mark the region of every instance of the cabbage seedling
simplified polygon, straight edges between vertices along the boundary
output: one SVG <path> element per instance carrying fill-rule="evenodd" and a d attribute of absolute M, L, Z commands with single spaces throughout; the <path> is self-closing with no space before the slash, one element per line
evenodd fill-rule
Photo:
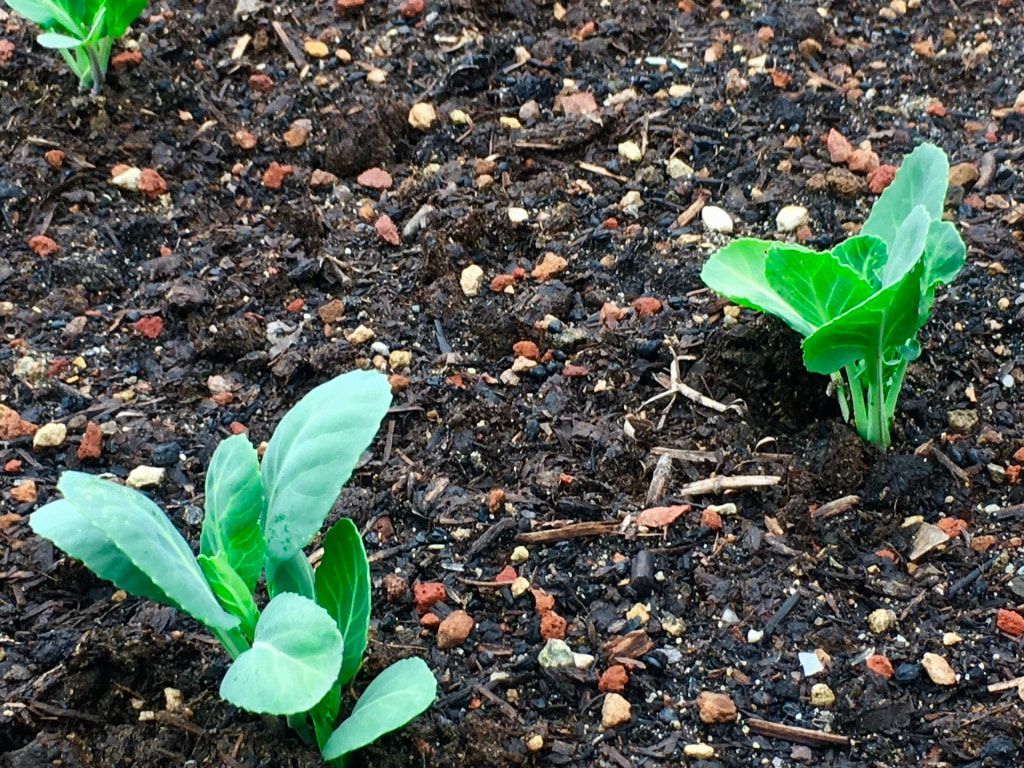
<path fill-rule="evenodd" d="M 795 244 L 740 238 L 714 254 L 703 267 L 701 277 L 709 287 L 737 304 L 774 315 L 803 335 L 803 359 L 808 370 L 832 376 L 844 419 L 852 416 L 862 437 L 887 449 L 895 410 L 908 364 L 921 354 L 917 334 L 932 312 L 937 286 L 951 283 L 964 264 L 966 249 L 954 225 L 941 219 L 950 170 L 945 152 L 932 144 L 922 144 L 907 156 L 892 182 L 878 199 L 860 232 L 827 252 L 817 252 Z"/>
<path fill-rule="evenodd" d="M 147 5 L 148 0 L 4 0 L 11 9 L 38 25 L 43 30 L 36 40 L 43 47 L 57 49 L 67 64 L 78 78 L 81 90 L 91 89 L 94 94 L 99 93 L 106 75 L 112 45 L 140 15 Z"/>
<path fill-rule="evenodd" d="M 261 460 L 245 435 L 232 436 L 218 445 L 206 475 L 204 519 L 198 558 L 158 506 L 143 494 L 100 477 L 72 471 L 63 474 L 57 487 L 64 497 L 37 509 L 30 518 L 31 529 L 125 591 L 174 607 L 206 626 L 234 660 L 220 686 L 221 697 L 247 711 L 287 716 L 289 724 L 308 742 L 315 738 L 325 758 L 341 765 L 346 755 L 399 728 L 429 707 L 436 697 L 436 680 L 421 658 L 408 658 L 386 668 L 363 692 L 348 718 L 338 723 L 343 690 L 358 672 L 367 643 L 371 600 L 369 565 L 358 529 L 350 519 L 342 518 L 324 535 L 322 560 L 315 574 L 303 550 L 315 536 L 389 409 L 392 394 L 385 376 L 361 371 L 344 374 L 312 390 L 280 421 Z M 253 594 L 262 574 L 271 600 L 261 611 Z"/>

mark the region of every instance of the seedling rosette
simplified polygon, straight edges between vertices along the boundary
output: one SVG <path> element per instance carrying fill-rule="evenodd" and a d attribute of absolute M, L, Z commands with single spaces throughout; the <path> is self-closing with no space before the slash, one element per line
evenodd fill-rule
<path fill-rule="evenodd" d="M 945 153 L 933 144 L 922 144 L 906 157 L 895 178 L 878 199 L 860 233 L 823 253 L 799 245 L 747 238 L 736 240 L 714 254 L 703 267 L 701 277 L 709 287 L 739 305 L 776 316 L 803 336 L 803 360 L 808 370 L 832 376 L 843 415 L 847 420 L 852 415 L 859 433 L 867 440 L 886 448 L 890 445 L 895 409 L 908 365 L 922 352 L 916 336 L 931 314 L 938 286 L 951 283 L 965 263 L 966 249 L 953 223 L 941 220 L 950 170 Z"/>
<path fill-rule="evenodd" d="M 36 40 L 43 47 L 57 50 L 79 80 L 81 90 L 91 90 L 95 94 L 99 93 L 105 78 L 113 42 L 122 36 L 147 6 L 148 0 L 3 0 L 11 9 L 39 26 L 43 30 Z"/>
<path fill-rule="evenodd" d="M 388 667 L 367 686 L 346 719 L 338 723 L 345 688 L 356 678 L 366 648 L 371 604 L 369 564 L 358 529 L 350 519 L 342 518 L 324 535 L 322 560 L 315 574 L 303 550 L 313 540 L 388 410 L 392 396 L 386 377 L 362 371 L 345 374 L 312 390 L 279 422 L 262 460 L 244 434 L 227 438 L 218 445 L 206 474 L 205 511 L 198 558 L 158 506 L 143 494 L 97 476 L 65 471 L 57 487 L 64 497 L 37 509 L 29 520 L 34 532 L 52 542 L 100 576 L 126 591 L 178 609 L 205 625 L 234 660 L 220 686 L 221 697 L 247 711 L 284 716 L 306 742 L 316 741 L 325 759 L 341 766 L 349 754 L 409 722 L 433 703 L 437 688 L 435 677 L 420 658 L 407 658 Z M 261 611 L 253 593 L 262 574 L 271 600 Z"/>

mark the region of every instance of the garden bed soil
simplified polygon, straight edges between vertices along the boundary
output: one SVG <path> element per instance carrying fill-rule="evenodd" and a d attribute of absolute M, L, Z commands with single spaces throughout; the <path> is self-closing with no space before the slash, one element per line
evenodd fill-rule
<path fill-rule="evenodd" d="M 331 2 L 263 4 L 238 17 L 227 3 L 155 2 L 133 30 L 142 58 L 113 72 L 101 98 L 76 95 L 70 74 L 13 17 L 0 20 L 0 195 L 0 400 L 29 422 L 70 427 L 62 445 L 35 451 L 29 436 L 0 441 L 0 765 L 5 768 L 151 766 L 317 766 L 320 760 L 277 720 L 242 714 L 216 697 L 228 659 L 201 628 L 173 610 L 123 596 L 29 532 L 29 518 L 68 467 L 123 477 L 140 464 L 167 468 L 155 497 L 190 541 L 198 540 L 204 468 L 217 442 L 243 425 L 259 443 L 289 407 L 318 382 L 400 350 L 412 353 L 381 436 L 330 518 L 348 514 L 366 531 L 376 598 L 366 675 L 409 653 L 424 656 L 441 683 L 436 707 L 362 756 L 368 766 L 679 766 L 689 743 L 715 747 L 703 765 L 931 766 L 1020 764 L 1024 739 L 1024 701 L 1015 689 L 991 692 L 988 685 L 1024 675 L 1020 638 L 996 628 L 997 612 L 1024 604 L 1024 487 L 1019 476 L 1024 435 L 1024 290 L 1021 78 L 1024 20 L 1019 2 L 930 2 L 904 15 L 880 2 L 433 2 L 405 20 L 399 3 L 374 0 L 343 14 Z M 695 210 L 703 200 L 731 213 L 737 234 L 772 237 L 783 204 L 809 209 L 808 244 L 827 248 L 863 220 L 874 197 L 865 178 L 833 164 L 823 138 L 833 129 L 893 165 L 921 139 L 940 144 L 960 167 L 947 204 L 969 247 L 966 269 L 941 295 L 901 398 L 893 449 L 883 454 L 842 424 L 822 378 L 803 371 L 797 336 L 770 319 L 731 309 L 701 286 L 698 269 L 724 236 L 707 231 Z M 543 669 L 537 660 L 544 643 L 534 597 L 492 584 L 524 533 L 608 520 L 604 535 L 532 544 L 516 572 L 553 597 L 571 647 L 598 659 L 588 670 Z M 463 607 L 476 622 L 465 644 L 443 652 L 406 595 L 387 600 L 386 575 L 447 585 L 438 618 Z M 628 671 L 629 722 L 602 729 L 606 697 L 597 687 L 613 639 Z M 773 487 L 683 498 L 685 483 L 730 475 L 778 475 Z M 653 401 L 676 354 L 683 382 L 731 408 L 720 413 L 683 398 Z M 758 733 L 756 719 L 850 737 L 851 745 L 805 745 Z M 151 197 L 110 184 L 115 164 L 156 170 L 168 189 Z M 966 530 L 911 563 L 917 517 Z M 703 691 L 727 693 L 739 711 L 737 722 L 704 724 L 696 701 Z M 694 504 L 662 532 L 623 522 L 651 505 Z M 525 340 L 552 356 L 512 384 L 513 345 Z M 661 493 L 648 497 L 659 448 L 703 452 L 676 459 Z M 919 665 L 927 652 L 946 657 L 957 679 L 938 686 Z M 104 430 L 99 459 L 78 458 L 88 421 Z M 548 251 L 566 258 L 565 268 L 544 283 L 530 274 Z M 414 102 L 432 103 L 439 119 L 424 131 L 406 119 Z M 390 191 L 367 188 L 356 177 L 377 166 L 393 177 Z M 810 511 L 853 493 L 861 502 L 825 520 Z M 897 675 L 887 680 L 865 666 L 871 650 L 892 660 Z M 478 295 L 466 296 L 459 280 L 472 263 L 485 273 Z M 894 611 L 895 624 L 874 635 L 866 618 L 878 608 Z M 805 678 L 798 654 L 819 650 L 825 669 Z M 272 163 L 294 166 L 278 190 L 264 182 Z M 524 269 L 509 293 L 489 290 L 492 278 Z M 347 338 L 364 325 L 387 350 Z M 327 59 L 303 52 L 305 38 L 327 43 Z M 827 683 L 836 701 L 810 700 L 815 683 Z M 166 688 L 180 690 L 185 709 L 167 708 Z M 52 238 L 56 253 L 28 246 L 37 234 Z M 724 504 L 721 531 L 704 507 Z"/>

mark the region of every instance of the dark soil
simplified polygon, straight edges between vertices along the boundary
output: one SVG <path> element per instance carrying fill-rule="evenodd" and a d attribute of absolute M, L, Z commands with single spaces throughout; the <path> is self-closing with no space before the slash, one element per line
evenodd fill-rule
<path fill-rule="evenodd" d="M 81 97 L 57 58 L 33 43 L 33 31 L 0 14 L 0 36 L 16 46 L 0 77 L 0 397 L 28 421 L 69 425 L 65 446 L 36 452 L 27 436 L 0 445 L 0 642 L 0 766 L 317 766 L 320 760 L 279 722 L 238 712 L 215 695 L 228 659 L 197 625 L 171 610 L 119 595 L 28 530 L 34 503 L 14 501 L 15 485 L 34 479 L 40 503 L 52 499 L 60 471 L 84 466 L 75 454 L 88 420 L 106 426 L 102 457 L 83 468 L 124 478 L 137 464 L 166 465 L 169 476 L 155 496 L 190 541 L 198 540 L 203 472 L 213 448 L 238 422 L 263 441 L 284 412 L 315 384 L 350 368 L 388 362 L 345 336 L 364 324 L 391 350 L 412 351 L 408 380 L 372 454 L 335 510 L 365 526 L 377 598 L 367 674 L 409 653 L 424 656 L 441 682 L 433 710 L 364 755 L 366 766 L 680 766 L 685 745 L 703 740 L 718 749 L 712 765 L 1011 766 L 1022 760 L 1024 705 L 1016 689 L 989 693 L 987 685 L 1023 675 L 1021 641 L 995 628 L 997 610 L 1024 605 L 1024 487 L 1019 476 L 1024 435 L 1023 110 L 1019 110 L 1024 17 L 1016 2 L 935 2 L 887 20 L 880 2 L 700 2 L 564 2 L 568 15 L 540 0 L 426 2 L 426 16 L 405 22 L 393 0 L 340 16 L 331 3 L 277 3 L 237 19 L 228 3 L 164 1 L 135 26 L 143 62 L 112 74 L 101 98 Z M 702 288 L 698 268 L 722 238 L 678 217 L 702 196 L 732 213 L 738 234 L 772 237 L 778 208 L 794 202 L 810 209 L 809 243 L 826 248 L 863 220 L 873 198 L 863 181 L 826 181 L 830 127 L 894 164 L 922 139 L 982 172 L 950 192 L 949 207 L 970 249 L 964 273 L 941 297 L 902 397 L 893 449 L 886 454 L 860 442 L 825 394 L 826 380 L 803 372 L 796 336 L 751 312 L 724 323 L 723 302 Z M 599 657 L 593 668 L 568 674 L 539 667 L 542 640 L 532 597 L 485 585 L 507 564 L 517 536 L 558 522 L 618 521 L 644 510 L 658 447 L 707 452 L 705 461 L 677 461 L 659 504 L 679 503 L 683 484 L 715 475 L 780 475 L 777 487 L 688 499 L 698 506 L 667 529 L 532 545 L 519 573 L 555 597 L 572 649 Z M 382 578 L 446 582 L 449 609 L 465 608 L 478 624 L 463 647 L 441 652 L 408 598 L 387 603 Z M 603 731 L 597 677 L 609 664 L 602 645 L 638 629 L 651 647 L 630 661 L 630 723 Z M 853 746 L 806 749 L 749 730 L 750 718 L 845 734 Z M 964 519 L 965 533 L 912 563 L 913 517 Z M 686 400 L 652 402 L 676 353 L 685 383 L 737 409 L 718 413 Z M 550 250 L 569 264 L 553 281 L 518 280 L 511 295 L 487 290 L 494 276 L 535 265 Z M 169 196 L 154 200 L 109 184 L 116 163 L 158 170 Z M 728 692 L 741 713 L 737 724 L 702 724 L 694 701 L 702 690 Z M 323 39 L 333 52 L 303 76 L 270 23 L 276 20 L 299 52 L 304 38 Z M 522 339 L 553 355 L 514 386 L 499 382 Z M 577 118 L 553 109 L 567 78 L 596 98 L 598 113 Z M 626 307 L 643 295 L 661 300 L 662 312 L 601 323 L 605 303 Z M 926 652 L 945 655 L 960 679 L 939 687 L 917 666 Z M 440 119 L 429 131 L 410 128 L 407 111 L 418 100 L 433 103 Z M 860 505 L 826 521 L 812 519 L 810 509 L 852 493 Z M 362 188 L 355 176 L 378 165 L 395 177 L 391 192 Z M 734 502 L 721 532 L 700 526 L 701 507 Z M 832 658 L 825 671 L 805 679 L 797 654 L 821 649 Z M 458 278 L 471 262 L 486 272 L 480 296 L 463 296 Z M 533 99 L 541 114 L 514 132 L 498 123 Z M 313 125 L 305 146 L 289 150 L 281 136 L 299 118 Z M 864 666 L 871 649 L 890 658 L 899 674 L 887 681 Z M 878 607 L 896 611 L 895 627 L 873 636 L 865 618 Z M 271 161 L 295 166 L 279 191 L 260 182 Z M 949 411 L 973 410 L 979 423 L 963 435 L 951 433 Z M 388 245 L 373 228 L 384 213 L 396 223 L 402 244 Z M 836 693 L 833 708 L 812 707 L 809 691 L 823 681 Z M 671 180 L 664 164 L 675 153 L 699 174 Z M 642 163 L 630 164 L 616 150 L 627 139 L 647 147 Z M 346 317 L 328 328 L 316 311 L 337 298 Z M 209 376 L 230 378 L 233 397 L 212 400 Z M 164 688 L 181 690 L 188 712 L 165 711 Z M 26 243 L 44 233 L 61 249 L 40 257 Z M 337 174 L 338 184 L 311 188 L 314 170 Z M 153 339 L 136 322 L 159 316 L 164 327 Z M 275 82 L 266 95 L 249 87 L 258 72 Z M 637 212 L 620 209 L 627 190 L 641 193 Z M 639 601 L 651 612 L 647 624 L 625 615 Z M 487 510 L 493 488 L 507 493 L 507 506 Z M 247 151 L 232 139 L 242 129 L 259 141 Z M 510 224 L 509 206 L 527 209 L 528 223 Z M 230 58 L 240 35 L 253 36 L 239 59 Z M 650 553 L 657 578 L 634 571 Z M 65 152 L 59 169 L 43 157 L 54 148 Z M 451 123 L 453 109 L 465 110 L 473 125 Z M 545 746 L 532 754 L 525 744 L 539 733 Z M 747 631 L 772 629 L 752 645 Z"/>

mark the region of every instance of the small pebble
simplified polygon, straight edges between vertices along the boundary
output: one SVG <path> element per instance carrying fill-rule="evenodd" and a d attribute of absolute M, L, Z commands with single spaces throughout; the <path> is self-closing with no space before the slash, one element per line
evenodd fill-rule
<path fill-rule="evenodd" d="M 484 270 L 478 265 L 472 264 L 463 269 L 460 279 L 460 285 L 463 293 L 468 297 L 472 297 L 477 296 L 484 281 Z"/>
<path fill-rule="evenodd" d="M 788 233 L 796 230 L 808 223 L 809 219 L 809 212 L 805 207 L 794 205 L 787 205 L 780 210 L 776 217 L 776 225 L 779 232 Z"/>
<path fill-rule="evenodd" d="M 520 545 L 515 547 L 510 557 L 510 562 L 514 565 L 519 565 L 525 563 L 529 558 L 529 550 L 524 546 Z"/>
<path fill-rule="evenodd" d="M 159 486 L 164 481 L 166 474 L 166 469 L 162 467 L 157 467 L 145 465 L 140 465 L 131 470 L 126 480 L 126 484 L 131 488 L 140 489 L 151 488 Z"/>
<path fill-rule="evenodd" d="M 643 157 L 640 147 L 635 141 L 630 140 L 622 142 L 618 145 L 618 154 L 624 159 L 630 162 L 637 163 L 641 161 Z"/>
<path fill-rule="evenodd" d="M 830 687 L 824 683 L 816 683 L 811 690 L 811 705 L 820 708 L 830 708 L 835 702 L 836 698 L 834 693 Z"/>
<path fill-rule="evenodd" d="M 616 693 L 609 693 L 605 697 L 602 707 L 602 727 L 606 728 L 612 728 L 630 721 L 631 717 L 631 706 L 627 699 Z"/>
<path fill-rule="evenodd" d="M 734 225 L 732 217 L 722 208 L 715 206 L 705 206 L 701 212 L 702 221 L 705 227 L 710 231 L 725 234 L 731 234 L 734 229 Z"/>
<path fill-rule="evenodd" d="M 52 422 L 40 427 L 35 433 L 33 437 L 33 445 L 34 449 L 55 448 L 62 446 L 65 441 L 67 434 L 67 428 L 65 424 Z"/>

